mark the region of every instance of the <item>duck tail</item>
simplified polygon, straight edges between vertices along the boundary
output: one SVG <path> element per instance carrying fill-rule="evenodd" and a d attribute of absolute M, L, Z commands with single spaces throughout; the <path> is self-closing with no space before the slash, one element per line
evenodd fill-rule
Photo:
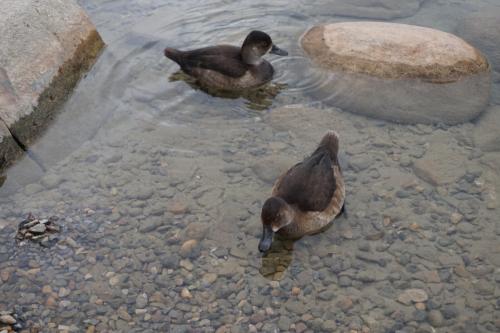
<path fill-rule="evenodd" d="M 332 130 L 328 130 L 324 135 L 319 145 L 318 149 L 324 148 L 328 150 L 331 155 L 331 156 L 336 158 L 338 153 L 339 147 L 339 137 L 336 131 Z"/>
<path fill-rule="evenodd" d="M 164 49 L 164 55 L 168 58 L 172 60 L 177 63 L 179 64 L 181 51 L 180 51 L 176 49 L 167 47 L 167 48 Z"/>

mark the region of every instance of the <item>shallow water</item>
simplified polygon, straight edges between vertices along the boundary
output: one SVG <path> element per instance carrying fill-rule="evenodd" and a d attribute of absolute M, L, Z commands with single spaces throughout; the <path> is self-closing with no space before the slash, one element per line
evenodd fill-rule
<path fill-rule="evenodd" d="M 320 22 L 350 20 L 354 17 L 336 16 L 326 1 L 170 1 L 80 0 L 101 32 L 108 46 L 93 69 L 82 81 L 52 126 L 30 150 L 35 160 L 27 156 L 6 172 L 7 178 L 0 191 L 0 310 L 16 311 L 31 326 L 39 326 L 42 332 L 93 332 L 263 332 L 491 332 L 500 331 L 500 224 L 498 220 L 500 154 L 495 146 L 481 149 L 477 144 L 478 122 L 459 125 L 399 125 L 362 117 L 325 105 L 313 95 L 330 79 L 323 71 L 314 68 L 301 52 L 298 39 L 308 27 Z M 257 249 L 260 233 L 259 210 L 278 174 L 310 153 L 328 128 L 340 132 L 341 160 L 346 180 L 348 212 L 323 233 L 293 242 L 277 240 L 268 256 L 262 258 Z M 213 97 L 183 82 L 170 80 L 179 67 L 163 58 L 163 47 L 199 47 L 215 43 L 239 44 L 250 29 L 268 31 L 277 45 L 289 51 L 290 57 L 268 57 L 276 69 L 275 84 L 283 85 L 276 97 L 256 100 Z M 483 8 L 500 11 L 497 1 L 439 1 L 428 1 L 393 12 L 376 12 L 393 21 L 418 24 L 454 32 L 461 17 Z M 38 217 L 58 216 L 62 228 L 57 245 L 47 248 L 29 242 L 15 243 L 16 226 L 31 212 Z M 423 289 L 428 299 L 418 304 L 406 299 L 409 289 Z M 497 73 L 491 103 L 500 100 Z M 479 133 L 479 140 L 492 133 Z"/>

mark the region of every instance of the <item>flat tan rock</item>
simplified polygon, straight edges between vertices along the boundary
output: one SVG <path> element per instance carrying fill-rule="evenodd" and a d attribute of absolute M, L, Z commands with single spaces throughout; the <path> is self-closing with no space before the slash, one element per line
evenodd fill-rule
<path fill-rule="evenodd" d="M 301 42 L 305 52 L 320 68 L 329 70 L 332 74 L 330 80 L 319 88 L 314 97 L 325 102 L 349 111 L 376 118 L 405 123 L 439 123 L 456 124 L 474 119 L 485 109 L 489 101 L 491 82 L 491 70 L 487 59 L 475 48 L 457 36 L 430 28 L 403 24 L 379 22 L 344 22 L 316 26 L 307 31 L 302 38 Z"/>
<path fill-rule="evenodd" d="M 314 27 L 305 34 L 302 40 L 302 44 L 305 50 L 315 62 L 329 69 L 368 74 L 373 76 L 387 78 L 419 78 L 435 82 L 449 82 L 458 80 L 462 76 L 483 72 L 489 69 L 488 61 L 480 52 L 463 40 L 451 34 L 430 28 L 402 24 L 378 22 L 344 22 Z"/>

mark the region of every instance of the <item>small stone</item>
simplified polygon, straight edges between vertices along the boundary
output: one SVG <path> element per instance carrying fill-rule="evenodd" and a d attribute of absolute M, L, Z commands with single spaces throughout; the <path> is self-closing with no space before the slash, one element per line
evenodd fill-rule
<path fill-rule="evenodd" d="M 458 224 L 463 218 L 463 215 L 460 214 L 455 212 L 456 213 L 452 213 L 450 217 L 450 221 L 454 224 Z"/>
<path fill-rule="evenodd" d="M 110 286 L 116 286 L 120 281 L 119 277 L 118 276 L 114 276 L 110 278 L 109 281 Z"/>
<path fill-rule="evenodd" d="M 307 330 L 307 326 L 302 322 L 300 322 L 296 324 L 295 329 L 296 333 L 302 333 Z"/>
<path fill-rule="evenodd" d="M 430 323 L 433 327 L 441 327 L 443 323 L 443 316 L 439 310 L 431 310 L 428 314 L 428 319 Z"/>
<path fill-rule="evenodd" d="M 185 299 L 190 299 L 192 298 L 192 294 L 190 292 L 187 288 L 183 288 L 181 292 L 181 297 Z"/>
<path fill-rule="evenodd" d="M 142 309 L 146 307 L 148 303 L 148 297 L 146 293 L 141 293 L 143 294 L 139 294 L 136 299 L 136 307 L 140 309 Z"/>
<path fill-rule="evenodd" d="M 202 278 L 202 282 L 205 286 L 209 286 L 214 283 L 217 279 L 218 278 L 217 274 L 213 273 L 205 273 Z"/>
<path fill-rule="evenodd" d="M 122 307 L 120 307 L 117 312 L 117 313 L 119 317 L 120 318 L 128 322 L 130 322 L 132 319 L 131 315 L 127 312 L 126 308 Z"/>
<path fill-rule="evenodd" d="M 331 320 L 326 320 L 323 324 L 323 329 L 328 332 L 333 332 L 335 331 L 337 327 L 335 321 Z"/>
<path fill-rule="evenodd" d="M 50 294 L 52 293 L 52 289 L 50 285 L 44 285 L 42 288 L 42 293 L 45 294 Z"/>
<path fill-rule="evenodd" d="M 424 311 L 426 308 L 425 304 L 420 302 L 415 304 L 415 308 L 418 310 Z"/>
<path fill-rule="evenodd" d="M 185 269 L 189 271 L 193 270 L 194 267 L 192 263 L 188 260 L 181 260 L 180 262 L 180 266 Z"/>
<path fill-rule="evenodd" d="M 7 282 L 9 280 L 11 272 L 9 272 L 11 271 L 6 269 L 1 271 L 0 272 L 0 278 L 2 281 L 3 282 Z"/>
<path fill-rule="evenodd" d="M 29 229 L 30 232 L 36 234 L 41 234 L 45 232 L 46 230 L 46 226 L 43 224 L 41 224 L 39 223 Z"/>
<path fill-rule="evenodd" d="M 410 305 L 412 301 L 416 303 L 420 302 L 424 302 L 428 299 L 428 295 L 427 294 L 424 290 L 420 289 L 408 289 L 403 292 L 403 293 L 399 295 L 398 300 L 401 304 Z"/>
<path fill-rule="evenodd" d="M 85 280 L 89 280 L 93 278 L 92 274 L 88 273 L 84 276 L 84 277 Z"/>
<path fill-rule="evenodd" d="M 168 204 L 167 209 L 169 212 L 175 215 L 179 215 L 184 214 L 188 212 L 188 205 L 185 203 L 178 201 L 173 201 Z"/>
<path fill-rule="evenodd" d="M 341 310 L 345 312 L 352 308 L 353 306 L 353 302 L 351 298 L 347 296 L 346 296 L 339 299 L 336 304 Z"/>
<path fill-rule="evenodd" d="M 70 294 L 70 290 L 66 288 L 63 287 L 59 289 L 58 296 L 62 298 L 63 297 L 65 297 L 69 295 Z"/>
<path fill-rule="evenodd" d="M 183 243 L 180 249 L 180 255 L 183 257 L 188 257 L 191 253 L 196 247 L 198 245 L 198 241 L 194 239 L 192 239 Z"/>
<path fill-rule="evenodd" d="M 4 324 L 13 325 L 17 322 L 15 318 L 8 314 L 7 314 L 0 316 L 0 322 Z"/>
<path fill-rule="evenodd" d="M 301 290 L 299 287 L 293 287 L 292 290 L 292 295 L 294 296 L 298 296 L 300 294 Z"/>

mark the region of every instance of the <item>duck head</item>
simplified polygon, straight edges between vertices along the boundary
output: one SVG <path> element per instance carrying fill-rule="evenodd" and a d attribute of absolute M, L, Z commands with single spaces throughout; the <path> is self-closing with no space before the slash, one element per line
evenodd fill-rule
<path fill-rule="evenodd" d="M 269 52 L 270 53 L 282 56 L 288 55 L 288 53 L 274 45 L 270 36 L 264 32 L 255 30 L 255 31 L 250 32 L 244 41 L 241 48 L 241 54 L 244 62 L 249 65 L 256 65 L 260 64 L 262 56 Z"/>
<path fill-rule="evenodd" d="M 294 216 L 293 210 L 286 201 L 278 197 L 271 197 L 266 200 L 263 206 L 261 214 L 261 219 L 263 227 L 263 231 L 261 239 L 259 243 L 259 252 L 265 252 L 270 249 L 273 239 L 274 233 L 278 232 L 282 228 L 292 223 Z"/>

